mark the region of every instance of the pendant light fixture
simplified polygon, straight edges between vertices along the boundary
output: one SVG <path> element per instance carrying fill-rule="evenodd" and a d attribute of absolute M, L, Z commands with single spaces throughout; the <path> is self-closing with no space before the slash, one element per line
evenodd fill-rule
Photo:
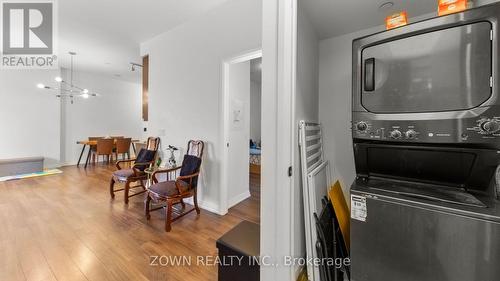
<path fill-rule="evenodd" d="M 73 104 L 75 96 L 76 97 L 87 99 L 91 97 L 96 97 L 99 95 L 96 93 L 91 91 L 86 88 L 80 87 L 74 84 L 73 76 L 74 74 L 74 57 L 77 55 L 76 52 L 68 52 L 71 57 L 70 74 L 70 80 L 69 82 L 62 79 L 62 77 L 55 77 L 55 81 L 60 85 L 57 87 L 52 87 L 41 83 L 37 85 L 38 88 L 43 89 L 57 91 L 56 97 L 61 98 L 70 98 L 71 104 Z"/>

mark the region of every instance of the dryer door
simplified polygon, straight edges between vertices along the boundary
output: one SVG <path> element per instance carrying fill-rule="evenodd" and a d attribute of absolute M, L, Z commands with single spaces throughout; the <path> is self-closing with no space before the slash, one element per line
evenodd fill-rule
<path fill-rule="evenodd" d="M 397 113 L 430 112 L 464 110 L 476 107 L 488 100 L 491 95 L 490 80 L 492 69 L 492 41 L 490 40 L 491 24 L 485 21 L 421 34 L 367 47 L 362 50 L 362 60 L 361 103 L 366 110 L 376 113 Z"/>

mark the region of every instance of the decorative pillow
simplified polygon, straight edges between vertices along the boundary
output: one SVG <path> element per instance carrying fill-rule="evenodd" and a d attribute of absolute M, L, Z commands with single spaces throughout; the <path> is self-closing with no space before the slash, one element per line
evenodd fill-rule
<path fill-rule="evenodd" d="M 156 151 L 148 150 L 143 148 L 143 149 L 140 150 L 138 154 L 135 162 L 138 163 L 148 163 L 153 161 L 155 157 L 156 153 Z M 147 168 L 149 168 L 145 165 L 140 165 L 136 167 L 139 170 L 143 171 Z"/>
<path fill-rule="evenodd" d="M 180 173 L 180 176 L 186 176 L 198 173 L 201 165 L 201 158 L 191 155 L 185 155 L 183 161 Z M 192 186 L 195 187 L 197 186 L 197 181 L 198 177 L 194 177 L 192 182 Z M 188 183 L 189 183 L 189 180 L 183 180 Z"/>

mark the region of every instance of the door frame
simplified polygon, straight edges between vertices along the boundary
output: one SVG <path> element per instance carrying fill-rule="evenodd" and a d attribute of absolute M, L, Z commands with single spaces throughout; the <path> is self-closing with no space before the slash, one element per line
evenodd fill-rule
<path fill-rule="evenodd" d="M 298 159 L 294 159 L 294 146 L 298 137 L 294 133 L 296 127 L 295 118 L 296 73 L 297 61 L 297 0 L 265 0 L 263 4 L 263 47 L 262 110 L 263 120 L 267 120 L 262 125 L 262 141 L 265 145 L 266 151 L 262 154 L 261 208 L 261 226 L 260 253 L 262 258 L 270 258 L 265 261 L 272 263 L 261 267 L 261 280 L 296 280 L 298 273 L 297 266 L 285 266 L 284 258 L 293 257 L 298 237 L 294 232 L 294 228 L 297 218 L 293 216 L 293 210 L 300 206 L 295 206 L 293 196 L 294 178 L 290 173 L 290 168 L 298 164 Z"/>
<path fill-rule="evenodd" d="M 222 65 L 222 81 L 221 116 L 221 126 L 222 130 L 221 141 L 222 139 L 221 146 L 222 155 L 221 180 L 219 214 L 224 215 L 228 213 L 229 205 L 228 199 L 229 186 L 228 188 L 229 166 L 229 155 L 228 151 L 229 135 L 229 116 L 230 112 L 229 107 L 230 107 L 229 78 L 229 69 L 231 65 L 252 60 L 258 58 L 262 57 L 262 49 L 254 49 L 242 53 L 236 56 L 223 60 Z"/>
<path fill-rule="evenodd" d="M 296 88 L 297 42 L 297 0 L 267 0 L 262 2 L 263 7 L 262 50 L 262 120 L 266 120 L 261 125 L 263 149 L 261 169 L 261 193 L 260 254 L 263 263 L 260 267 L 260 279 L 264 281 L 279 280 L 295 280 L 298 274 L 296 266 L 287 266 L 283 264 L 283 258 L 293 256 L 297 237 L 294 233 L 294 224 L 293 209 L 298 207 L 293 204 L 292 192 L 294 185 L 294 180 L 289 174 L 289 168 L 294 164 L 294 138 L 299 137 L 294 135 L 295 118 L 294 103 Z M 225 178 L 226 148 L 224 122 L 225 113 L 221 110 L 221 146 L 223 153 L 222 163 L 221 194 L 221 204 L 227 204 L 227 199 L 223 200 L 224 193 L 227 197 L 227 183 L 224 182 Z M 227 60 L 223 63 L 222 88 L 224 93 L 228 93 L 224 82 L 225 72 L 225 63 L 244 61 L 245 55 L 252 54 L 253 50 Z M 221 109 L 225 108 L 224 106 L 225 96 L 221 97 Z M 220 207 L 221 214 L 227 213 L 227 209 Z"/>

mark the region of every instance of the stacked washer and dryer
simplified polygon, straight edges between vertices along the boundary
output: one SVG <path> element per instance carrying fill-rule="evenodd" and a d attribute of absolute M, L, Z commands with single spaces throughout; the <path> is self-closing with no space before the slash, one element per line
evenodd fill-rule
<path fill-rule="evenodd" d="M 499 62 L 500 16 L 500 4 L 494 4 L 451 15 L 430 19 L 355 40 L 353 46 L 353 139 L 357 178 L 351 188 L 351 269 L 353 281 L 487 281 L 500 280 L 500 197 L 499 176 L 500 154 L 500 66 Z"/>

